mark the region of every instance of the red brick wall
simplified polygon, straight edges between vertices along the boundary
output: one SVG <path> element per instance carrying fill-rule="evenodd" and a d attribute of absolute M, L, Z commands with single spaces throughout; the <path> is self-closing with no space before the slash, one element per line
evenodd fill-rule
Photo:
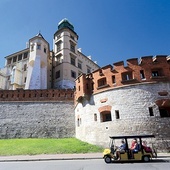
<path fill-rule="evenodd" d="M 81 77 L 77 78 L 76 82 L 75 101 L 79 100 L 86 96 L 96 93 L 104 91 L 110 88 L 114 88 L 123 86 L 127 85 L 131 85 L 137 83 L 151 82 L 158 81 L 170 81 L 170 61 L 166 55 L 162 55 L 161 57 L 160 55 L 155 57 L 151 56 L 146 56 L 141 58 L 140 61 L 136 58 L 128 59 L 127 62 L 127 66 L 124 66 L 124 62 L 122 61 L 115 63 L 114 62 L 112 67 L 112 65 L 108 65 L 99 69 L 92 73 L 88 75 L 82 75 Z M 143 70 L 146 79 L 142 79 L 141 76 L 140 70 Z M 152 76 L 153 71 L 159 72 L 159 76 Z M 116 77 L 115 78 L 115 83 L 113 83 L 113 79 L 112 76 Z M 127 77 L 127 73 L 129 78 L 130 79 L 126 80 L 124 79 Z M 93 90 L 92 87 L 92 83 L 93 85 Z M 106 79 L 106 81 L 103 80 Z"/>
<path fill-rule="evenodd" d="M 50 90 L 26 90 L 20 89 L 18 90 L 0 90 L 0 101 L 58 101 L 65 100 L 63 101 L 72 100 L 73 102 L 74 96 L 74 91 L 70 89 L 68 90 L 48 89 Z"/>

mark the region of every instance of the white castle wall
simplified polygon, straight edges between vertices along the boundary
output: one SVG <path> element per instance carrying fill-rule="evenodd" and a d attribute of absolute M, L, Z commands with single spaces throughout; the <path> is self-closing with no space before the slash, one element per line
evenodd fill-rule
<path fill-rule="evenodd" d="M 76 134 L 77 138 L 90 143 L 104 146 L 108 146 L 109 142 L 109 136 L 120 135 L 125 135 L 148 134 L 154 134 L 158 140 L 159 144 L 159 148 L 170 148 L 170 118 L 161 118 L 158 107 L 155 103 L 156 100 L 163 98 L 165 98 L 165 96 L 159 96 L 158 91 L 166 91 L 170 92 L 170 83 L 147 83 L 145 84 L 141 84 L 121 87 L 122 88 L 116 88 L 111 90 L 96 94 L 90 97 L 90 101 L 86 100 L 83 101 L 83 104 L 79 103 L 75 108 Z M 101 122 L 101 117 L 100 113 L 98 109 L 103 106 L 107 106 L 111 106 L 111 111 L 112 121 L 105 122 Z M 150 116 L 148 107 L 152 107 L 153 109 L 154 116 Z M 116 119 L 115 114 L 115 110 L 119 110 L 120 119 Z M 97 121 L 94 120 L 94 114 L 97 114 Z M 106 102 L 101 103 L 101 100 L 105 100 Z M 166 138 L 161 139 L 163 135 Z M 79 120 L 79 127 L 78 124 L 78 118 Z M 166 97 L 169 98 L 169 95 Z"/>

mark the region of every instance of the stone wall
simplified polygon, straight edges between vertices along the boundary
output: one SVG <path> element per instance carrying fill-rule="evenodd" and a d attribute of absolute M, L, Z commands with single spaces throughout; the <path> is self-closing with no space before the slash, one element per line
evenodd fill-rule
<path fill-rule="evenodd" d="M 55 138 L 74 137 L 75 135 L 74 111 L 73 101 L 61 102 L 63 101 L 60 101 L 56 102 L 0 102 L 0 137 L 1 139 L 12 138 Z"/>

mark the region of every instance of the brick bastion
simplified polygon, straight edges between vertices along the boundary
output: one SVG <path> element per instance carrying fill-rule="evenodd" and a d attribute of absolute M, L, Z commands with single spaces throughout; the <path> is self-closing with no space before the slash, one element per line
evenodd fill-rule
<path fill-rule="evenodd" d="M 160 56 L 150 56 L 142 57 L 139 62 L 137 58 L 127 60 L 127 66 L 125 66 L 123 61 L 115 63 L 113 65 L 108 65 L 99 69 L 88 75 L 83 74 L 76 79 L 75 104 L 76 132 L 76 136 L 77 138 L 90 143 L 108 147 L 109 141 L 109 136 L 130 135 L 145 135 L 152 134 L 156 136 L 153 140 L 158 151 L 170 152 L 170 63 L 169 56 L 164 55 Z"/>

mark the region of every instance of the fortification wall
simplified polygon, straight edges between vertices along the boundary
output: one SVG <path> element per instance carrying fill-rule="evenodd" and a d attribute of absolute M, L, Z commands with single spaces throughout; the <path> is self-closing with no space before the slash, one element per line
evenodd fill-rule
<path fill-rule="evenodd" d="M 70 101 L 40 102 L 36 101 L 32 102 L 25 102 L 27 101 L 21 102 L 0 102 L 0 137 L 1 139 L 12 138 L 53 138 L 74 137 L 75 135 L 75 123 L 73 101 L 74 100 Z"/>
<path fill-rule="evenodd" d="M 76 123 L 76 136 L 77 138 L 90 143 L 104 146 L 108 148 L 109 140 L 109 136 L 120 135 L 152 134 L 156 136 L 155 144 L 159 151 L 163 151 L 170 152 L 170 118 L 160 114 L 160 108 L 170 106 L 170 82 L 151 82 L 149 83 L 144 83 L 125 86 L 120 87 L 112 89 L 105 89 L 105 91 L 95 94 L 90 96 L 89 101 L 85 97 L 77 104 L 75 109 Z M 165 101 L 160 103 L 156 101 Z M 158 107 L 157 103 L 161 104 Z M 109 113 L 111 117 L 109 119 Z"/>
<path fill-rule="evenodd" d="M 68 89 L 60 89 L 62 90 L 57 89 L 53 89 L 37 90 L 28 90 L 18 89 L 16 90 L 0 90 L 0 101 L 72 101 L 74 97 L 74 90 Z"/>

